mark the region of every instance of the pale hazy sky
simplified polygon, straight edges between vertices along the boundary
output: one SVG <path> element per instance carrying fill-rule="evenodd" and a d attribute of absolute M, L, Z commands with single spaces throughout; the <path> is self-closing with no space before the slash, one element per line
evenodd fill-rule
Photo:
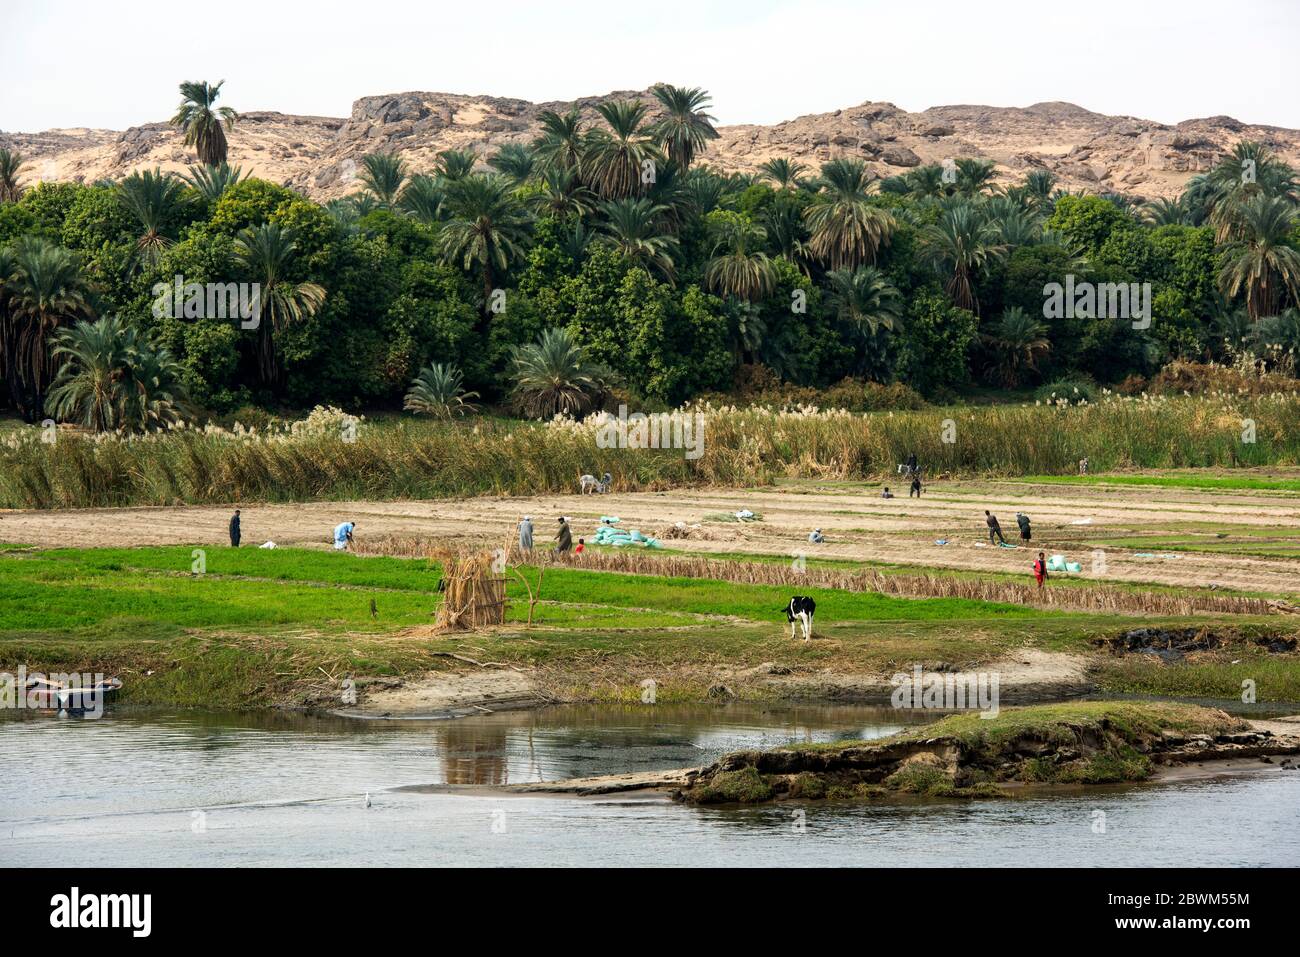
<path fill-rule="evenodd" d="M 1036 0 L 894 0 L 890 2 L 607 0 L 600 2 L 370 2 L 233 0 L 211 5 L 158 0 L 0 0 L 0 129 L 19 132 L 61 127 L 122 128 L 171 116 L 181 79 L 227 80 L 222 101 L 239 110 L 346 116 L 358 96 L 418 90 L 557 100 L 667 82 L 708 88 L 720 123 L 770 122 L 885 99 L 909 110 L 960 102 L 1020 107 L 1046 100 L 1068 100 L 1095 111 L 1171 122 L 1222 113 L 1247 121 L 1300 128 L 1300 3 L 1295 0 Z"/>

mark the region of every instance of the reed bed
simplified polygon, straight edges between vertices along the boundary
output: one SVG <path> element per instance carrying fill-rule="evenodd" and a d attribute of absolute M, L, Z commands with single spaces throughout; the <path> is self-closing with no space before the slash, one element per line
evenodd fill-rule
<path fill-rule="evenodd" d="M 1194 594 L 1184 595 L 1130 591 L 1110 586 L 1048 587 L 1040 591 L 1036 586 L 972 578 L 925 574 L 883 574 L 875 570 L 797 569 L 784 563 L 763 563 L 689 556 L 664 555 L 635 551 L 561 556 L 551 551 L 538 550 L 527 561 L 545 567 L 559 566 L 591 571 L 713 580 L 747 585 L 782 585 L 796 589 L 814 587 L 913 598 L 958 598 L 1063 610 L 1124 613 L 1177 617 L 1199 614 L 1233 614 L 1264 615 L 1294 613 L 1298 610 L 1284 601 L 1238 596 Z M 367 541 L 362 550 L 367 554 L 421 558 L 429 553 L 429 541 L 419 536 L 388 536 Z"/>
<path fill-rule="evenodd" d="M 495 559 L 492 553 L 469 555 L 426 553 L 427 558 L 441 562 L 442 576 L 439 588 L 443 593 L 443 599 L 438 606 L 435 627 L 448 630 L 469 629 L 501 624 L 505 621 L 506 599 L 505 578 L 494 569 Z"/>
<path fill-rule="evenodd" d="M 181 429 L 141 436 L 59 434 L 53 443 L 42 442 L 39 428 L 18 428 L 0 439 L 0 508 L 44 508 L 421 498 L 576 491 L 580 474 L 611 472 L 615 491 L 654 490 L 686 486 L 752 486 L 792 477 L 867 481 L 890 473 L 910 453 L 916 453 L 930 475 L 989 475 L 1072 474 L 1085 456 L 1094 470 L 1300 464 L 1300 395 L 1240 396 L 1219 395 L 1199 397 L 1108 397 L 1094 404 L 968 407 L 854 414 L 842 411 L 709 408 L 673 413 L 704 416 L 705 428 L 699 457 L 687 459 L 683 449 L 601 447 L 599 419 L 534 423 L 489 419 L 449 424 L 409 420 L 378 424 L 363 423 L 352 432 L 319 429 L 263 434 L 247 430 Z M 1250 423 L 1255 441 L 1242 441 Z"/>

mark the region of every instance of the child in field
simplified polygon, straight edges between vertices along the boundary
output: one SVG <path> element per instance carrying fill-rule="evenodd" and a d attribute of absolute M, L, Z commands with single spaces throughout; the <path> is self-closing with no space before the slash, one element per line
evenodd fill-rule
<path fill-rule="evenodd" d="M 1038 589 L 1041 590 L 1047 577 L 1047 565 L 1045 557 L 1045 553 L 1040 551 L 1036 560 L 1033 564 L 1033 573 L 1036 580 Z"/>
<path fill-rule="evenodd" d="M 894 497 L 893 493 L 892 493 L 888 487 L 884 487 L 881 497 L 885 499 L 890 499 Z"/>
<path fill-rule="evenodd" d="M 909 498 L 914 497 L 921 497 L 922 491 L 922 485 L 919 475 L 914 475 L 911 484 L 909 494 Z"/>
<path fill-rule="evenodd" d="M 581 554 L 585 549 L 585 538 L 579 538 L 578 543 L 575 549 L 575 554 Z"/>

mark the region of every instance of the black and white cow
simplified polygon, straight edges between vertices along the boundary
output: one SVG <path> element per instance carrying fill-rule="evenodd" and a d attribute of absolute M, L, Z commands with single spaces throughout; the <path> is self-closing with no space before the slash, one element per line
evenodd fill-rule
<path fill-rule="evenodd" d="M 791 626 L 791 637 L 795 639 L 795 624 L 797 620 L 801 625 L 804 641 L 808 641 L 812 633 L 815 608 L 814 598 L 801 596 L 794 596 L 786 608 L 787 619 Z"/>

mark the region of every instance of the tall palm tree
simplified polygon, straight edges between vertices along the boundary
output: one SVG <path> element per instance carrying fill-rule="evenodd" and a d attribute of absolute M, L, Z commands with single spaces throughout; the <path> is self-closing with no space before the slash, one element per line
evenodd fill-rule
<path fill-rule="evenodd" d="M 9 202 L 17 202 L 22 194 L 21 175 L 26 164 L 24 156 L 20 153 L 0 146 L 0 203 Z"/>
<path fill-rule="evenodd" d="M 722 296 L 731 296 L 752 303 L 771 295 L 776 285 L 776 274 L 772 263 L 762 248 L 766 236 L 762 228 L 735 214 L 726 214 L 726 218 L 711 224 L 712 244 L 711 257 L 705 265 L 703 276 L 706 287 Z"/>
<path fill-rule="evenodd" d="M 1043 169 L 1033 169 L 1026 174 L 1023 184 L 1030 205 L 1040 213 L 1047 215 L 1052 211 L 1053 202 L 1052 198 L 1056 183 L 1056 177 L 1050 171 Z"/>
<path fill-rule="evenodd" d="M 1005 388 L 1014 388 L 1021 384 L 1026 374 L 1037 371 L 1039 362 L 1050 350 L 1046 325 L 1019 307 L 1011 307 L 1004 311 L 990 333 L 984 334 L 981 338 L 994 359 L 989 370 Z"/>
<path fill-rule="evenodd" d="M 117 188 L 120 205 L 135 218 L 140 230 L 136 243 L 137 262 L 151 267 L 157 265 L 163 251 L 175 242 L 168 234 L 186 201 L 185 182 L 158 169 L 133 172 Z"/>
<path fill-rule="evenodd" d="M 950 185 L 944 179 L 944 168 L 937 164 L 926 164 L 915 168 L 907 172 L 903 177 L 908 187 L 909 194 L 918 199 L 937 198 L 951 192 Z"/>
<path fill-rule="evenodd" d="M 1234 146 L 1229 156 L 1215 166 L 1206 176 L 1210 188 L 1209 203 L 1209 223 L 1215 229 L 1216 241 L 1226 243 L 1242 239 L 1248 231 L 1243 219 L 1243 209 L 1248 202 L 1260 196 L 1283 199 L 1293 204 L 1300 199 L 1300 192 L 1294 171 L 1263 144 L 1243 140 Z"/>
<path fill-rule="evenodd" d="M 732 207 L 735 196 L 731 193 L 728 180 L 704 168 L 696 168 L 681 178 L 683 199 L 688 204 L 693 215 L 702 218 L 717 209 L 726 209 Z"/>
<path fill-rule="evenodd" d="M 448 182 L 457 182 L 472 175 L 478 160 L 478 154 L 472 149 L 459 150 L 450 149 L 439 152 L 435 163 L 437 175 L 442 179 Z"/>
<path fill-rule="evenodd" d="M 872 205 L 869 199 L 872 178 L 863 161 L 855 158 L 833 160 L 823 165 L 819 179 L 820 187 L 803 217 L 811 235 L 809 247 L 813 254 L 827 263 L 832 269 L 849 268 L 874 259 L 879 248 L 888 243 L 895 227 L 895 220 L 887 211 Z"/>
<path fill-rule="evenodd" d="M 709 140 L 720 137 L 714 126 L 714 118 L 705 111 L 712 99 L 704 90 L 697 88 L 683 88 L 660 83 L 651 91 L 664 110 L 664 116 L 651 126 L 651 133 L 669 159 L 681 170 L 688 170 L 695 156 L 704 150 Z"/>
<path fill-rule="evenodd" d="M 974 287 L 975 280 L 989 262 L 1003 253 L 1006 248 L 995 225 L 989 222 L 976 207 L 968 203 L 959 203 L 944 211 L 938 222 L 923 229 L 920 238 L 923 249 L 936 269 L 949 275 L 945 288 L 955 304 L 978 314 L 979 306 Z"/>
<path fill-rule="evenodd" d="M 612 101 L 597 105 L 597 109 L 608 125 L 608 129 L 599 128 L 590 132 L 584 155 L 584 177 L 602 199 L 626 199 L 643 192 L 647 174 L 652 178 L 657 174 L 657 167 L 664 159 L 657 149 L 649 130 L 643 125 L 649 107 L 638 101 Z"/>
<path fill-rule="evenodd" d="M 633 264 L 657 271 L 671 283 L 674 279 L 673 255 L 677 252 L 677 240 L 661 232 L 655 221 L 665 210 L 643 198 L 627 198 L 604 203 L 602 209 L 606 220 L 601 224 L 602 234 L 598 240 L 600 244 L 612 249 Z"/>
<path fill-rule="evenodd" d="M 801 174 L 807 171 L 807 165 L 785 158 L 772 158 L 761 165 L 762 175 L 771 180 L 781 189 L 793 190 L 798 187 Z"/>
<path fill-rule="evenodd" d="M 828 303 L 835 311 L 839 319 L 866 337 L 874 336 L 881 328 L 894 331 L 903 317 L 904 303 L 898 290 L 879 269 L 873 266 L 860 266 L 853 269 L 842 268 L 828 272 L 826 278 L 829 285 Z"/>
<path fill-rule="evenodd" d="M 184 144 L 194 146 L 201 162 L 213 167 L 226 162 L 228 149 L 226 132 L 232 130 L 239 117 L 236 111 L 228 107 L 215 107 L 224 79 L 213 86 L 204 81 L 199 82 L 187 81 L 180 84 L 181 102 L 170 123 L 184 130 Z"/>
<path fill-rule="evenodd" d="M 1297 218 L 1297 207 L 1287 199 L 1260 194 L 1242 203 L 1236 213 L 1238 231 L 1242 237 L 1227 247 L 1218 279 L 1219 289 L 1231 299 L 1244 289 L 1248 313 L 1253 321 L 1276 313 L 1282 289 L 1289 290 L 1293 300 L 1300 303 L 1300 252 L 1288 243 Z"/>
<path fill-rule="evenodd" d="M 603 368 L 589 361 L 584 350 L 570 331 L 562 327 L 543 330 L 537 342 L 515 347 L 511 357 L 511 374 L 514 381 L 512 393 L 517 404 L 530 416 L 549 417 L 559 414 L 578 415 L 592 408 L 604 388 L 603 380 L 608 374 Z"/>
<path fill-rule="evenodd" d="M 402 190 L 398 203 L 400 209 L 414 219 L 427 225 L 439 224 L 444 218 L 445 190 L 438 180 L 425 174 L 412 175 Z"/>
<path fill-rule="evenodd" d="M 257 353 L 260 378 L 263 384 L 271 385 L 279 382 L 281 376 L 274 337 L 284 333 L 288 326 L 316 313 L 325 302 L 326 290 L 312 281 L 296 282 L 291 278 L 295 268 L 298 251 L 295 231 L 273 222 L 244 229 L 236 239 L 234 246 L 235 262 L 248 279 L 259 284 Z"/>
<path fill-rule="evenodd" d="M 206 200 L 212 203 L 219 199 L 229 187 L 243 181 L 248 175 L 238 166 L 232 166 L 224 162 L 214 166 L 199 166 L 183 178 Z"/>
<path fill-rule="evenodd" d="M 405 396 L 404 410 L 446 419 L 474 411 L 476 407 L 468 400 L 478 398 L 478 393 L 465 391 L 462 386 L 462 375 L 454 364 L 433 363 L 421 369 Z"/>
<path fill-rule="evenodd" d="M 54 372 L 48 345 L 59 328 L 68 322 L 87 317 L 93 313 L 92 294 L 78 258 L 66 249 L 34 236 L 23 236 L 12 247 L 9 277 L 5 284 L 9 327 L 0 339 L 7 351 L 2 366 L 16 406 L 30 420 L 44 407 L 46 390 Z"/>
<path fill-rule="evenodd" d="M 407 179 L 408 169 L 404 160 L 395 153 L 376 153 L 362 156 L 362 171 L 358 177 L 367 191 L 381 208 L 392 209 L 397 205 Z"/>
<path fill-rule="evenodd" d="M 536 158 L 529 148 L 521 144 L 513 143 L 504 145 L 488 159 L 488 165 L 499 172 L 521 183 L 531 176 L 536 164 Z"/>
<path fill-rule="evenodd" d="M 533 143 L 534 154 L 543 165 L 556 169 L 576 171 L 581 167 L 583 155 L 588 139 L 577 108 L 572 108 L 563 115 L 548 109 L 538 114 L 538 121 L 541 127 L 541 134 Z"/>
<path fill-rule="evenodd" d="M 443 257 L 468 271 L 476 265 L 482 277 L 484 322 L 488 321 L 496 275 L 505 273 L 512 262 L 521 257 L 528 237 L 528 216 L 514 193 L 515 182 L 499 173 L 469 175 L 447 184 L 444 206 L 448 218 L 439 236 Z"/>

